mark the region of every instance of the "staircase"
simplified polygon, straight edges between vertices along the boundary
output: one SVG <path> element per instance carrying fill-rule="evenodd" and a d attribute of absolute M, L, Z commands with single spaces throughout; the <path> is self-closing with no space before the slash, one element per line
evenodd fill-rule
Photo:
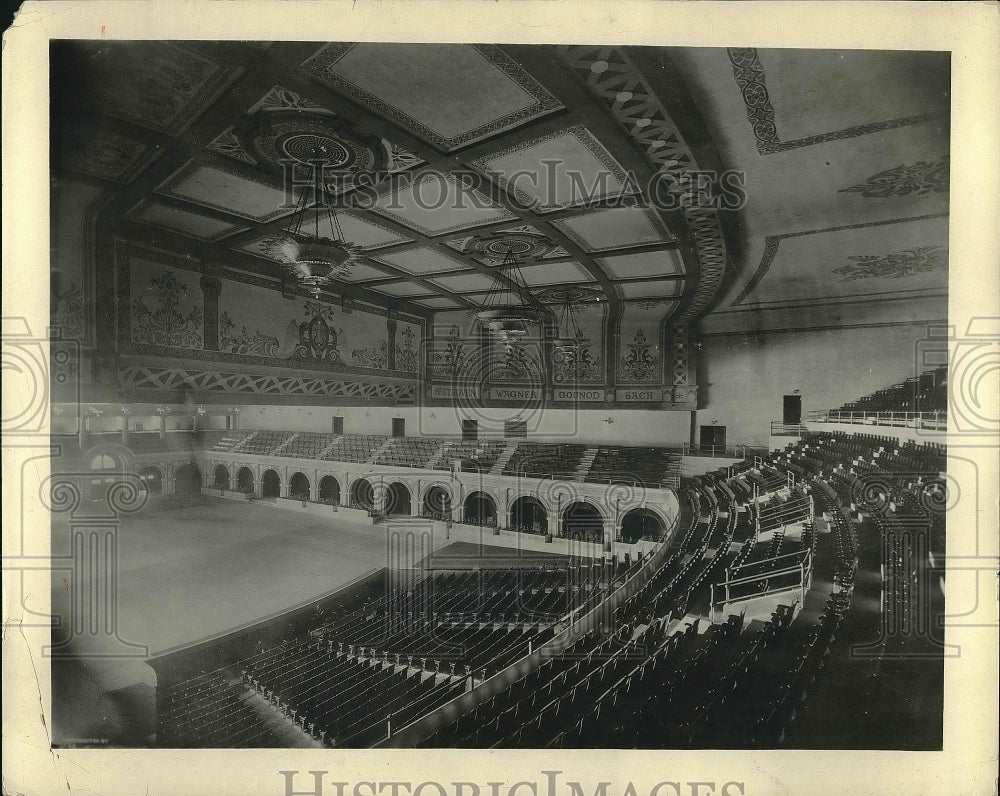
<path fill-rule="evenodd" d="M 280 455 L 281 451 L 284 449 L 301 435 L 298 433 L 294 433 L 293 435 L 280 445 L 272 451 L 270 455 Z"/>
<path fill-rule="evenodd" d="M 453 443 L 447 440 L 442 442 L 435 452 L 426 463 L 426 467 L 429 469 L 433 469 L 445 457 L 446 453 Z"/>
<path fill-rule="evenodd" d="M 324 459 L 333 449 L 335 447 L 339 444 L 342 439 L 342 435 L 337 435 L 331 444 L 329 445 L 320 452 L 317 458 Z"/>
<path fill-rule="evenodd" d="M 240 441 L 232 448 L 230 452 L 237 452 L 241 451 L 246 444 L 257 436 L 258 432 L 253 432 Z"/>
<path fill-rule="evenodd" d="M 598 452 L 598 447 L 587 447 L 582 455 L 579 463 L 574 473 L 576 479 L 581 480 L 585 478 L 589 473 Z"/>
<path fill-rule="evenodd" d="M 490 471 L 490 475 L 497 475 L 502 474 L 503 470 L 506 466 L 517 449 L 519 441 L 506 441 L 505 447 L 498 457 Z"/>
<path fill-rule="evenodd" d="M 388 437 L 379 448 L 369 455 L 365 462 L 367 464 L 375 464 L 379 457 L 388 451 L 392 447 L 395 438 L 391 437 Z"/>

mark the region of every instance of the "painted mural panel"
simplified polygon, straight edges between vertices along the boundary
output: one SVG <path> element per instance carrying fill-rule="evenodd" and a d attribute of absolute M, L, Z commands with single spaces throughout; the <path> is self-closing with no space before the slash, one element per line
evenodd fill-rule
<path fill-rule="evenodd" d="M 133 257 L 130 264 L 131 306 L 131 343 L 176 348 L 203 349 L 203 303 L 198 274 Z"/>
<path fill-rule="evenodd" d="M 99 188 L 63 180 L 59 191 L 54 192 L 52 200 L 54 204 L 52 222 L 55 232 L 51 254 L 51 269 L 53 273 L 51 325 L 59 328 L 63 338 L 77 340 L 85 345 L 92 342 L 93 295 L 92 274 L 92 212 L 101 192 Z"/>
<path fill-rule="evenodd" d="M 274 290 L 226 280 L 220 295 L 219 330 L 220 352 L 283 360 L 309 361 L 333 365 L 345 365 L 373 370 L 389 370 L 387 317 L 357 309 L 347 311 L 327 303 L 300 297 L 288 300 Z M 419 325 L 399 321 L 397 328 L 397 370 L 416 371 L 416 353 L 419 343 Z"/>
<path fill-rule="evenodd" d="M 579 384 L 605 384 L 605 339 L 606 305 L 602 303 L 590 303 L 584 302 L 575 306 L 575 320 L 579 330 L 577 337 L 578 346 L 575 352 L 568 353 L 553 352 L 553 380 L 556 385 Z"/>
<path fill-rule="evenodd" d="M 419 351 L 420 329 L 418 325 L 398 320 L 396 328 L 395 353 L 395 362 L 396 370 L 412 373 L 417 373 L 419 369 Z"/>
<path fill-rule="evenodd" d="M 617 367 L 617 382 L 625 383 L 662 384 L 663 360 L 661 327 L 664 318 L 675 305 L 672 301 L 649 300 L 645 301 L 627 302 L 620 322 Z"/>
<path fill-rule="evenodd" d="M 489 376 L 491 382 L 540 385 L 545 383 L 543 362 L 544 358 L 542 342 L 542 325 L 539 321 L 527 323 L 528 332 L 521 340 L 509 344 L 505 344 L 491 337 Z"/>
<path fill-rule="evenodd" d="M 433 320 L 433 337 L 427 348 L 427 372 L 430 379 L 434 380 L 449 381 L 462 370 L 468 360 L 478 349 L 478 333 L 474 313 L 466 311 L 436 313 Z"/>

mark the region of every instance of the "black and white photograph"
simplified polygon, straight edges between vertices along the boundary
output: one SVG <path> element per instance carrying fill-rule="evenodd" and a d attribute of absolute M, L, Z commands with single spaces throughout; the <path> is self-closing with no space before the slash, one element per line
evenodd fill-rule
<path fill-rule="evenodd" d="M 954 280 L 966 261 L 952 218 L 957 203 L 976 201 L 954 181 L 970 157 L 956 154 L 956 57 L 945 47 L 756 46 L 734 30 L 730 46 L 633 43 L 591 34 L 564 43 L 518 42 L 468 29 L 463 41 L 319 36 L 302 16 L 298 38 L 106 35 L 106 29 L 52 37 L 45 52 L 48 183 L 34 187 L 49 203 L 34 243 L 48 247 L 48 314 L 28 322 L 4 290 L 4 409 L 5 495 L 30 504 L 4 531 L 5 604 L 47 641 L 29 658 L 51 684 L 17 697 L 41 718 L 53 759 L 86 751 L 244 750 L 239 758 L 299 749 L 307 761 L 264 776 L 270 794 L 335 793 L 334 754 L 496 750 L 541 750 L 532 790 L 556 794 L 571 754 L 684 753 L 947 752 L 946 666 L 974 664 L 954 629 L 995 622 L 995 484 L 976 458 L 997 445 L 1000 318 L 989 314 L 997 272 L 979 271 L 985 303 L 957 316 Z M 734 772 L 705 783 L 661 776 L 681 794 L 793 793 L 777 781 L 753 788 Z M 984 669 L 983 709 L 996 709 L 995 641 Z M 470 795 L 442 774 L 437 794 Z M 5 669 L 12 613 L 5 608 Z"/>

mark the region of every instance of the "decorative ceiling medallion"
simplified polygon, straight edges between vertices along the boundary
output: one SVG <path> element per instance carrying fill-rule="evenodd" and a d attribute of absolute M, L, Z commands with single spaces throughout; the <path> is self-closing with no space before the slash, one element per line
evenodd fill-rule
<path fill-rule="evenodd" d="M 355 185 L 360 174 L 369 175 L 369 185 L 380 181 L 385 175 L 421 164 L 422 160 L 406 150 L 384 139 L 364 134 L 338 116 L 319 116 L 292 110 L 261 111 L 243 118 L 232 131 L 243 152 L 273 173 L 284 175 L 285 164 L 322 164 L 328 189 L 337 195 Z"/>
<path fill-rule="evenodd" d="M 530 225 L 522 225 L 517 227 L 446 241 L 448 246 L 458 251 L 468 254 L 484 264 L 493 265 L 502 262 L 509 252 L 519 262 L 550 258 L 571 256 L 566 250 L 549 239 L 542 233 Z"/>
<path fill-rule="evenodd" d="M 253 114 L 259 111 L 281 111 L 285 110 L 302 111 L 322 115 L 334 115 L 332 111 L 311 100 L 304 98 L 295 92 L 280 86 L 274 86 L 271 90 L 248 110 L 248 114 Z"/>
<path fill-rule="evenodd" d="M 605 301 L 606 297 L 604 290 L 598 286 L 562 285 L 534 290 L 535 297 L 543 304 L 563 304 L 567 302 L 578 303 L 593 303 Z"/>
<path fill-rule="evenodd" d="M 302 69 L 321 82 L 350 97 L 391 121 L 404 127 L 443 151 L 450 152 L 510 129 L 564 107 L 548 91 L 498 47 L 491 45 L 435 45 L 330 43 L 326 45 L 301 65 Z"/>
<path fill-rule="evenodd" d="M 233 127 L 229 127 L 214 139 L 210 143 L 206 145 L 206 149 L 233 159 L 252 165 L 257 165 L 257 161 L 245 150 L 239 139 L 236 135 Z"/>
<path fill-rule="evenodd" d="M 862 183 L 841 189 L 837 192 L 851 192 L 858 193 L 867 198 L 888 198 L 905 196 L 910 194 L 923 195 L 933 192 L 945 192 L 949 190 L 950 168 L 949 155 L 934 161 L 919 161 L 911 165 L 900 165 L 873 175 Z"/>

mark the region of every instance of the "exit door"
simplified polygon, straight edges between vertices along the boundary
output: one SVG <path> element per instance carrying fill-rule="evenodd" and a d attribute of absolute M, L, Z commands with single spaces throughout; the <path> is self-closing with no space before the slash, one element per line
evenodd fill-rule
<path fill-rule="evenodd" d="M 700 427 L 700 447 L 703 451 L 710 452 L 719 452 L 724 451 L 726 444 L 726 426 L 711 425 L 707 426 L 704 425 Z"/>
<path fill-rule="evenodd" d="M 801 395 L 795 394 L 789 394 L 783 396 L 783 424 L 788 425 L 799 425 L 801 422 L 802 408 L 802 399 Z"/>
<path fill-rule="evenodd" d="M 478 421 L 474 419 L 462 419 L 462 439 L 474 441 L 478 439 Z"/>

